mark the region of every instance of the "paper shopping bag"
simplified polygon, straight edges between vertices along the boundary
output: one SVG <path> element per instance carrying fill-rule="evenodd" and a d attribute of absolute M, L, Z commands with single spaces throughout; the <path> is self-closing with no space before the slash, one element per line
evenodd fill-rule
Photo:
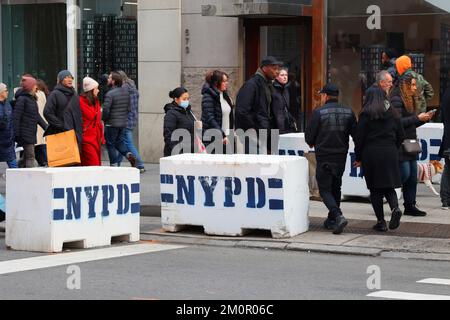
<path fill-rule="evenodd" d="M 70 130 L 62 133 L 47 136 L 47 151 L 48 163 L 49 167 L 60 167 L 75 166 L 81 163 L 79 150 L 75 132 L 74 130 Z"/>

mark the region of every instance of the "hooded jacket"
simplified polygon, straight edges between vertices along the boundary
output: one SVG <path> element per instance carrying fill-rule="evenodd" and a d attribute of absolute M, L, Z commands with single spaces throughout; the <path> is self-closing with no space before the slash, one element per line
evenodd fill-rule
<path fill-rule="evenodd" d="M 165 113 L 163 134 L 164 138 L 165 145 L 164 150 L 164 157 L 171 156 L 173 148 L 181 142 L 185 146 L 183 146 L 185 151 L 187 149 L 194 153 L 194 125 L 195 119 L 191 111 L 191 105 L 186 109 L 179 106 L 174 102 L 173 102 L 164 106 Z M 190 136 L 189 141 L 181 140 L 172 141 L 172 134 L 178 129 L 182 129 L 187 130 Z M 190 141 L 190 148 L 188 145 Z"/>

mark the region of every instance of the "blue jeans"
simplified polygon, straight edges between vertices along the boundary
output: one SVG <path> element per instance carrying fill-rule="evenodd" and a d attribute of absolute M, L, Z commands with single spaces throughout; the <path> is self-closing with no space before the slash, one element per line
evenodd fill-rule
<path fill-rule="evenodd" d="M 125 128 L 118 128 L 106 126 L 105 129 L 105 139 L 111 166 L 119 164 L 118 163 L 117 151 L 125 157 L 131 152 L 125 143 L 124 138 L 124 132 Z"/>
<path fill-rule="evenodd" d="M 400 162 L 400 167 L 403 189 L 404 205 L 416 205 L 417 185 L 417 176 L 418 172 L 417 165 L 417 161 L 415 160 L 413 161 L 406 161 Z"/>
<path fill-rule="evenodd" d="M 16 159 L 12 159 L 14 160 L 6 161 L 6 162 L 8 166 L 8 168 L 12 169 L 16 169 L 18 168 L 18 164 Z"/>
<path fill-rule="evenodd" d="M 133 130 L 131 129 L 126 128 L 123 132 L 123 138 L 125 143 L 127 147 L 130 151 L 136 157 L 137 163 L 137 168 L 142 169 L 140 168 L 144 168 L 144 162 L 143 162 L 137 149 L 134 144 L 133 139 Z M 120 167 L 120 165 L 123 159 L 122 155 L 118 154 L 117 158 L 117 162 Z"/>

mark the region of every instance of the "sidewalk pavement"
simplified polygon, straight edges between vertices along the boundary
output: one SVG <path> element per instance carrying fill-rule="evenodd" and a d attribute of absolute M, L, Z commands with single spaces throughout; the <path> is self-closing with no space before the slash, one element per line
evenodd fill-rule
<path fill-rule="evenodd" d="M 255 230 L 243 237 L 222 237 L 205 235 L 202 228 L 192 227 L 177 233 L 169 233 L 162 230 L 160 215 L 160 209 L 159 164 L 146 164 L 146 172 L 141 175 L 141 234 L 142 240 L 198 245 L 238 247 L 329 253 L 419 259 L 450 261 L 450 211 L 441 210 L 440 199 L 421 183 L 418 188 L 418 205 L 429 214 L 425 217 L 411 217 L 403 216 L 400 228 L 395 231 L 381 234 L 371 230 L 376 221 L 368 199 L 356 198 L 346 199 L 342 204 L 342 210 L 350 223 L 342 235 L 336 236 L 323 229 L 322 224 L 327 215 L 327 211 L 322 202 L 310 201 L 310 232 L 288 239 L 273 239 L 269 232 Z M 3 176 L 6 168 L 3 163 L 0 167 L 0 193 L 5 194 L 5 180 Z M 387 205 L 385 209 L 387 222 L 391 217 Z M 0 233 L 4 231 L 4 222 L 0 226 Z M 440 186 L 434 186 L 438 191 Z"/>

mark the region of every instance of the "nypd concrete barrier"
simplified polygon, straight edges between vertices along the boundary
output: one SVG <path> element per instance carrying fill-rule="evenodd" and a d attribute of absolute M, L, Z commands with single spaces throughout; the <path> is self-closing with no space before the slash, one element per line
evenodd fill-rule
<path fill-rule="evenodd" d="M 308 164 L 305 158 L 296 157 L 244 155 L 223 155 L 185 154 L 160 159 L 162 216 L 163 229 L 170 232 L 178 232 L 186 225 L 203 226 L 206 235 L 241 236 L 249 229 L 270 230 L 274 238 L 282 238 L 291 237 L 308 231 L 309 225 L 308 213 L 309 207 Z"/>
<path fill-rule="evenodd" d="M 354 150 L 355 146 L 353 141 L 350 137 L 349 151 L 342 183 L 342 196 L 355 196 L 368 197 L 370 193 L 364 180 L 364 175 L 361 168 L 354 168 L 352 164 L 356 161 L 356 156 Z M 421 126 L 417 129 L 418 137 L 421 143 L 423 152 L 419 155 L 418 162 L 427 163 L 432 160 L 440 160 L 438 155 L 440 146 L 442 141 L 443 131 L 443 124 L 436 124 L 432 123 Z M 304 133 L 291 134 L 281 135 L 279 141 L 279 155 L 302 156 L 306 153 L 314 152 L 314 149 L 310 148 L 306 143 Z M 434 183 L 438 181 L 441 177 L 435 177 Z"/>
<path fill-rule="evenodd" d="M 72 168 L 25 169 L 13 170 L 7 170 L 6 197 L 6 246 L 14 250 L 42 252 L 61 252 L 65 243 L 69 243 L 78 248 L 89 248 L 110 245 L 113 237 L 131 242 L 139 241 L 140 231 L 140 178 L 139 171 L 133 168 L 87 167 Z"/>

